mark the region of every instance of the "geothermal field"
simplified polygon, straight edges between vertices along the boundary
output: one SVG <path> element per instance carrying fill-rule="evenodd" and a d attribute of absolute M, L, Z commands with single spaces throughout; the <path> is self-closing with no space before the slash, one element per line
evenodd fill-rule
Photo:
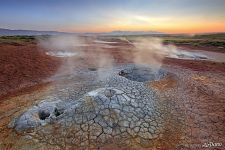
<path fill-rule="evenodd" d="M 16 36 L 0 37 L 0 149 L 73 149 L 132 150 L 190 150 L 207 149 L 213 144 L 218 149 L 224 149 L 225 137 L 225 46 L 220 37 L 224 40 L 224 36 L 214 35 L 188 36 L 184 35 L 136 36 L 67 36 Z"/>

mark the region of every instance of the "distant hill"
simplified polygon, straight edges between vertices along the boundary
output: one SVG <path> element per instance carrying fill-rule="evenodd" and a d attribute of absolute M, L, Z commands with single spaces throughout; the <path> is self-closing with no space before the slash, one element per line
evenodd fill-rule
<path fill-rule="evenodd" d="M 92 33 L 84 33 L 84 35 L 92 35 L 107 36 L 122 36 L 137 35 L 153 35 L 160 34 L 164 34 L 164 33 L 152 31 L 111 31 L 113 32 L 108 32 Z"/>
<path fill-rule="evenodd" d="M 28 36 L 35 35 L 57 35 L 66 34 L 87 35 L 91 35 L 108 36 L 115 36 L 132 35 L 143 35 L 160 34 L 164 34 L 160 32 L 150 31 L 118 31 L 107 32 L 93 33 L 71 33 L 67 32 L 49 31 L 45 31 L 27 30 L 18 30 L 6 29 L 0 28 L 0 36 L 6 36 L 23 35 L 30 35 Z"/>
<path fill-rule="evenodd" d="M 22 35 L 55 35 L 66 34 L 65 32 L 49 31 L 43 31 L 27 30 L 16 30 L 6 29 L 0 28 L 0 36 L 7 36 Z"/>
<path fill-rule="evenodd" d="M 99 33 L 102 35 L 108 35 L 115 36 L 130 35 L 145 35 L 158 34 L 162 34 L 164 33 L 153 31 L 111 31 L 113 32 Z"/>

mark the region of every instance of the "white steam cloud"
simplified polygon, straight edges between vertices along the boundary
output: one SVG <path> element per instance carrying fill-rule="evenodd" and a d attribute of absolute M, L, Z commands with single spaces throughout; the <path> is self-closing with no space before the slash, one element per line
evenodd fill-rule
<path fill-rule="evenodd" d="M 118 42 L 112 43 L 114 42 L 109 42 L 105 41 L 99 42 L 99 40 L 93 37 L 89 37 L 83 38 L 76 36 L 53 36 L 46 39 L 39 40 L 40 45 L 47 50 L 46 53 L 50 55 L 53 55 L 57 57 L 64 56 L 63 54 L 65 54 L 64 62 L 61 68 L 59 69 L 58 74 L 70 74 L 74 73 L 77 68 L 88 67 L 96 68 L 98 72 L 98 79 L 104 79 L 108 76 L 111 75 L 113 66 L 115 63 L 114 57 L 111 48 L 107 49 L 106 44 L 118 44 Z M 176 47 L 172 46 L 167 46 L 163 44 L 161 39 L 155 38 L 138 38 L 131 42 L 125 38 L 119 39 L 124 41 L 133 46 L 129 47 L 130 53 L 124 53 L 127 49 L 120 48 L 117 55 L 123 55 L 123 58 L 133 59 L 129 61 L 139 65 L 147 65 L 152 68 L 156 71 L 158 71 L 162 65 L 162 62 L 164 58 L 174 53 L 177 53 Z M 82 62 L 79 60 L 84 60 Z M 71 57 L 67 57 L 71 55 Z"/>
<path fill-rule="evenodd" d="M 52 50 L 72 50 L 77 47 L 82 46 L 88 46 L 86 45 L 84 40 L 76 36 L 71 36 L 67 35 L 65 36 L 59 35 L 61 36 L 53 36 L 49 37 L 46 39 L 39 39 L 39 43 L 40 45 L 41 46 L 49 50 L 49 49 Z"/>
<path fill-rule="evenodd" d="M 176 47 L 171 45 L 164 45 L 161 39 L 157 38 L 138 38 L 133 44 L 135 47 L 133 54 L 134 63 L 144 65 L 149 65 L 154 71 L 158 71 L 162 65 L 162 62 L 164 58 L 171 55 L 172 53 L 176 53 L 177 51 Z"/>

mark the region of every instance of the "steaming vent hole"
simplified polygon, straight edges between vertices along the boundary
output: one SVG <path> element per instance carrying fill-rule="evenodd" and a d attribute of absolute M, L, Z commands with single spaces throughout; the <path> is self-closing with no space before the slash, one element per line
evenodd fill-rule
<path fill-rule="evenodd" d="M 57 117 L 64 113 L 63 110 L 60 110 L 56 108 L 55 107 L 54 112 L 55 116 Z"/>
<path fill-rule="evenodd" d="M 135 68 L 121 70 L 119 73 L 119 75 L 124 77 L 130 80 L 140 82 L 144 82 L 154 80 L 159 80 L 166 76 L 168 74 L 163 70 L 161 70 L 161 69 L 156 72 L 154 72 L 151 68 L 141 67 L 133 67 Z"/>
<path fill-rule="evenodd" d="M 92 67 L 87 69 L 90 71 L 96 71 L 98 69 L 96 68 Z"/>
<path fill-rule="evenodd" d="M 49 112 L 45 110 L 40 110 L 38 114 L 40 119 L 43 120 L 44 120 L 50 116 L 50 112 Z"/>

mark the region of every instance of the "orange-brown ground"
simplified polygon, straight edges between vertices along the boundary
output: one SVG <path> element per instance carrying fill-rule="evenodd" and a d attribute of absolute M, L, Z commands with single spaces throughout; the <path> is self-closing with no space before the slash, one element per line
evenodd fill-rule
<path fill-rule="evenodd" d="M 41 80 L 52 75 L 56 71 L 60 64 L 60 62 L 58 59 L 45 55 L 44 51 L 38 47 L 35 43 L 26 43 L 17 45 L 13 44 L 0 43 L 0 48 L 0 99 L 7 95 L 11 95 L 9 93 L 13 94 L 16 91 L 20 90 L 24 88 L 30 87 L 34 88 L 34 85 L 41 83 Z"/>
<path fill-rule="evenodd" d="M 225 53 L 225 48 L 221 48 L 216 46 L 200 46 L 186 45 L 175 45 L 178 47 L 189 50 L 200 50 L 200 49 L 205 51 L 216 52 Z"/>
<path fill-rule="evenodd" d="M 216 62 L 201 60 L 194 60 L 196 61 L 190 60 L 174 59 L 170 58 L 166 58 L 165 60 L 164 58 L 164 63 L 166 64 L 179 66 L 196 71 L 204 71 L 221 72 L 225 72 L 225 63 L 223 62 Z"/>
<path fill-rule="evenodd" d="M 149 86 L 161 91 L 163 91 L 174 87 L 178 84 L 177 83 L 176 79 L 172 78 L 174 77 L 168 76 L 167 77 L 161 80 L 157 81 L 152 81 L 147 84 L 147 86 Z"/>

